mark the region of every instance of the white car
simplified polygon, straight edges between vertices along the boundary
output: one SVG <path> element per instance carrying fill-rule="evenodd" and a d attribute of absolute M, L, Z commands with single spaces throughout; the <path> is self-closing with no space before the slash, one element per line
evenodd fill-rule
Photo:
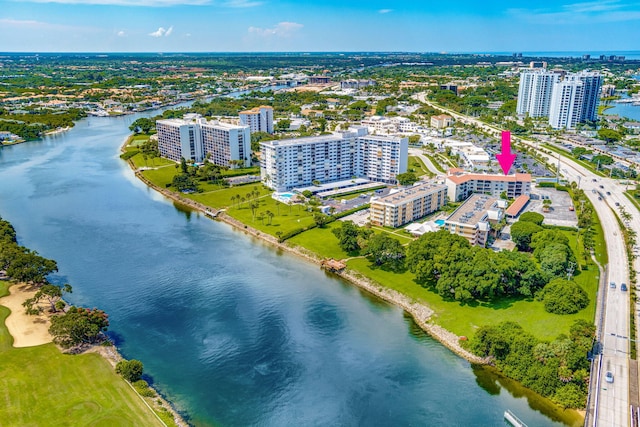
<path fill-rule="evenodd" d="M 606 382 L 611 383 L 615 382 L 614 381 L 614 377 L 612 372 L 611 371 L 607 371 L 605 377 Z"/>

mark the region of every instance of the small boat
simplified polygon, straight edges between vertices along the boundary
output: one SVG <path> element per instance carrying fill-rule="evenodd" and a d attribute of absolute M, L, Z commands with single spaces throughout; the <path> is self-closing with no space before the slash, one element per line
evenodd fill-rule
<path fill-rule="evenodd" d="M 523 422 L 509 410 L 504 411 L 504 419 L 511 425 L 515 427 L 527 427 L 527 425 Z"/>

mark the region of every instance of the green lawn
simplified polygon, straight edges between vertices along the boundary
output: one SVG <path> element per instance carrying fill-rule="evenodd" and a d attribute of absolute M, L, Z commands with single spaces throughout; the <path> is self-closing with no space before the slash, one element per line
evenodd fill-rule
<path fill-rule="evenodd" d="M 139 146 L 146 142 L 150 139 L 150 135 L 142 134 L 135 134 L 130 137 L 130 138 L 128 142 L 128 146 L 138 147 Z"/>
<path fill-rule="evenodd" d="M 324 258 L 345 259 L 351 255 L 342 250 L 338 244 L 338 240 L 331 230 L 342 225 L 341 221 L 335 221 L 327 225 L 324 229 L 318 228 L 314 228 L 304 232 L 287 240 L 288 244 L 292 246 L 300 246 L 320 255 Z"/>
<path fill-rule="evenodd" d="M 51 344 L 25 348 L 15 348 L 11 346 L 13 341 L 4 323 L 10 312 L 8 308 L 0 305 L 0 402 L 0 426 L 158 426 L 162 425 L 121 377 L 115 374 L 114 370 L 104 358 L 96 354 L 70 355 L 62 354 L 55 345 Z M 7 294 L 8 283 L 0 281 L 0 296 Z"/>
<path fill-rule="evenodd" d="M 170 166 L 167 166 L 156 169 L 142 171 L 142 175 L 158 186 L 164 188 L 173 181 L 176 171 L 175 167 Z"/>
<path fill-rule="evenodd" d="M 138 153 L 129 160 L 132 160 L 136 168 L 149 167 L 157 167 L 169 165 L 176 165 L 176 163 L 168 159 L 160 157 L 150 158 L 144 159 L 143 153 Z"/>
<path fill-rule="evenodd" d="M 419 157 L 415 156 L 408 156 L 408 168 L 413 170 L 416 176 L 420 177 L 426 175 L 430 177 L 433 176 L 433 173 L 429 171 L 424 163 Z"/>

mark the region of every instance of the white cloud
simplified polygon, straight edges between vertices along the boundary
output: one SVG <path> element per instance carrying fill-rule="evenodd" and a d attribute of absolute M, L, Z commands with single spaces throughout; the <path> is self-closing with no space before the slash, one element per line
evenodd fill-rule
<path fill-rule="evenodd" d="M 223 3 L 223 5 L 227 7 L 238 8 L 244 8 L 255 7 L 260 5 L 264 2 L 261 1 L 243 0 L 228 0 Z"/>
<path fill-rule="evenodd" d="M 45 30 L 63 30 L 88 31 L 92 32 L 99 31 L 95 28 L 89 27 L 72 26 L 53 23 L 31 20 L 21 20 L 9 18 L 0 18 L 0 26 L 18 29 Z"/>
<path fill-rule="evenodd" d="M 15 1 L 24 1 L 38 3 L 51 3 L 74 4 L 103 5 L 130 6 L 164 7 L 178 5 L 204 5 L 211 4 L 212 0 L 12 0 Z"/>
<path fill-rule="evenodd" d="M 155 31 L 148 34 L 149 36 L 157 38 L 165 36 L 166 37 L 170 36 L 172 34 L 173 30 L 173 26 L 171 26 L 167 29 L 163 28 L 165 27 L 160 27 Z"/>
<path fill-rule="evenodd" d="M 159 27 L 158 30 L 155 31 L 148 34 L 149 36 L 159 38 L 157 37 L 161 37 L 165 34 L 166 30 L 163 27 Z"/>
<path fill-rule="evenodd" d="M 573 3 L 561 5 L 559 9 L 511 9 L 507 12 L 516 18 L 525 20 L 533 23 L 558 25 L 556 24 L 573 24 L 577 23 L 588 24 L 592 24 L 606 22 L 616 22 L 636 20 L 640 20 L 640 11 L 636 9 L 634 10 L 628 8 L 629 5 L 622 4 L 619 0 L 604 0 L 597 1 Z"/>
<path fill-rule="evenodd" d="M 269 28 L 249 27 L 248 32 L 264 38 L 269 38 L 273 37 L 282 38 L 286 38 L 290 37 L 299 31 L 303 26 L 302 24 L 291 22 L 280 22 L 274 28 Z"/>
<path fill-rule="evenodd" d="M 377 12 L 381 14 L 386 14 L 391 12 L 394 10 L 392 9 L 381 9 Z"/>
<path fill-rule="evenodd" d="M 122 31 L 118 31 L 117 34 L 118 37 L 123 37 L 125 36 L 125 32 L 121 30 Z"/>

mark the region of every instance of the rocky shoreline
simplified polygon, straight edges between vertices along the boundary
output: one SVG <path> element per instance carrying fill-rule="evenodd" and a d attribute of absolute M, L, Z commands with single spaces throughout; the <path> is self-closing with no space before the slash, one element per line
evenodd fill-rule
<path fill-rule="evenodd" d="M 424 304 L 412 301 L 409 297 L 372 280 L 355 271 L 348 269 L 334 273 L 350 283 L 389 303 L 401 308 L 411 315 L 417 325 L 435 339 L 459 356 L 474 364 L 489 364 L 488 360 L 475 355 L 462 347 L 459 342 L 460 337 L 453 333 L 432 322 L 433 310 Z M 277 248 L 305 259 L 320 266 L 322 259 L 302 248 L 279 242 L 275 237 L 260 231 L 229 216 L 223 211 L 208 207 L 165 188 L 159 187 L 144 177 L 131 160 L 127 160 L 136 177 L 147 185 L 167 198 L 202 213 L 210 218 L 220 220 L 245 233 L 270 244 Z M 124 152 L 127 142 L 121 148 Z"/>

